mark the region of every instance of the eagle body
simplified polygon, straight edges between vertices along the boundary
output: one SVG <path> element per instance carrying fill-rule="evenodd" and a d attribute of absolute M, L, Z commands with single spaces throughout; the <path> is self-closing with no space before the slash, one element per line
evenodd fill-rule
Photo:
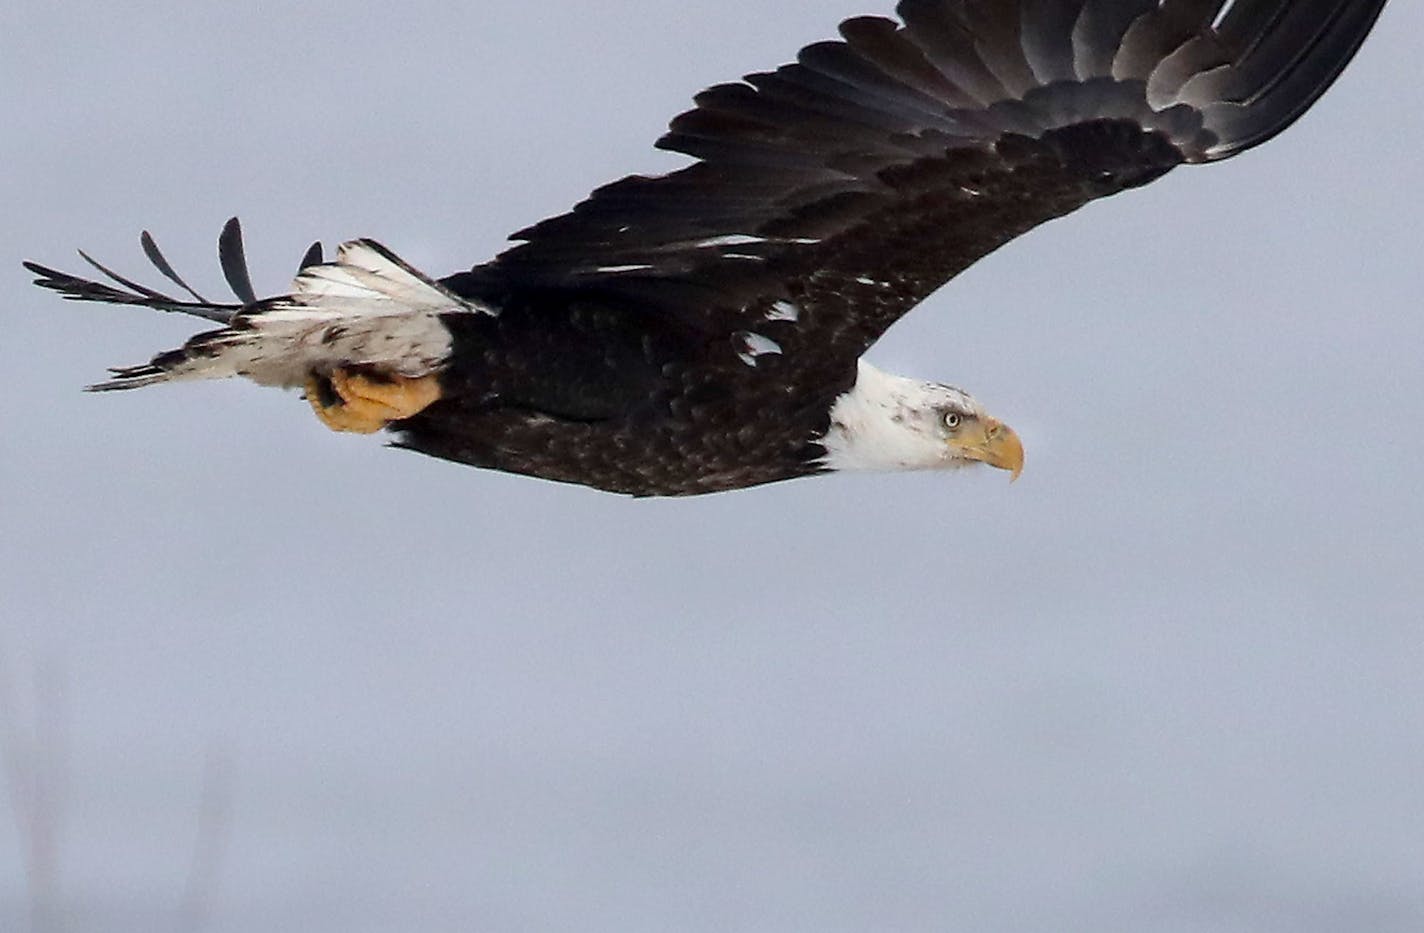
<path fill-rule="evenodd" d="M 1146 183 L 1183 162 L 1183 156 L 1163 134 L 1121 121 L 1095 121 L 1049 132 L 1041 138 L 1007 135 L 990 150 L 962 155 L 935 169 L 974 181 L 976 194 L 951 201 L 932 195 L 887 217 L 881 233 L 838 248 L 859 255 L 826 266 L 844 271 L 790 278 L 791 287 L 677 314 L 675 287 L 665 298 L 658 280 L 640 282 L 640 301 L 623 292 L 641 270 L 629 270 L 612 290 L 600 283 L 523 291 L 498 277 L 498 268 L 456 275 L 440 283 L 470 301 L 501 310 L 497 316 L 449 315 L 453 346 L 442 380 L 442 401 L 393 426 L 401 446 L 453 461 L 640 496 L 678 496 L 724 491 L 825 472 L 832 406 L 857 385 L 860 358 L 888 326 L 932 291 L 989 252 L 1050 217 L 1069 213 L 1100 197 Z M 964 217 L 963 200 L 994 198 L 1000 209 Z M 894 274 L 886 277 L 873 258 L 886 253 L 899 257 Z M 876 313 L 851 319 L 839 311 L 848 299 Z M 1032 184 L 1033 199 L 1006 196 Z"/>
<path fill-rule="evenodd" d="M 1148 183 L 1183 164 L 1216 162 L 1262 144 L 1294 122 L 1328 89 L 1364 42 L 1386 0 L 901 0 L 899 20 L 865 16 L 842 23 L 840 40 L 806 46 L 793 64 L 705 90 L 658 144 L 694 161 L 663 177 L 631 176 L 600 189 L 571 211 L 514 234 L 515 245 L 490 262 L 436 281 L 372 240 L 351 241 L 328 263 L 314 247 L 288 293 L 259 301 L 249 282 L 238 224 L 230 222 L 219 242 L 219 259 L 238 303 L 208 302 L 177 275 L 146 233 L 143 248 L 160 272 L 192 298 L 173 298 L 91 263 L 119 287 L 28 264 L 43 285 L 74 299 L 138 305 L 192 314 L 223 325 L 94 388 L 119 389 L 187 379 L 243 376 L 262 384 L 303 387 L 319 418 L 336 430 L 391 430 L 397 446 L 467 464 L 640 496 L 707 494 L 842 469 L 932 469 L 982 463 L 1019 473 L 1024 453 L 1016 435 L 959 388 L 882 374 L 863 357 L 891 325 L 977 260 L 1039 225 L 1095 201 Z"/>
<path fill-rule="evenodd" d="M 498 317 L 463 317 L 449 320 L 454 346 L 442 378 L 442 399 L 412 418 L 393 424 L 399 445 L 458 462 L 638 496 L 701 494 L 757 485 L 818 472 L 824 451 L 813 439 L 827 434 L 831 404 L 855 384 L 855 368 L 816 366 L 791 375 L 782 369 L 785 353 L 753 356 L 724 335 L 710 334 L 645 311 L 567 296 L 511 299 Z M 798 391 L 784 389 L 787 378 L 798 379 Z M 782 330 L 767 324 L 768 335 Z"/>

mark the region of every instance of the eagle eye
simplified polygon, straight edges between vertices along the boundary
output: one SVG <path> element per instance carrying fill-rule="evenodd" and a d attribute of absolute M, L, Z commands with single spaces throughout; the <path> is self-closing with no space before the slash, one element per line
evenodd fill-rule
<path fill-rule="evenodd" d="M 963 424 L 963 417 L 959 413 L 951 411 L 945 414 L 944 419 L 944 423 L 947 428 L 951 430 L 956 430 Z"/>

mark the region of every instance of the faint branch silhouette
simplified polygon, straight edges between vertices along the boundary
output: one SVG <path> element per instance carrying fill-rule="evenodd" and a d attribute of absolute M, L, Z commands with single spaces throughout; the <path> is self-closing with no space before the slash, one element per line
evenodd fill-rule
<path fill-rule="evenodd" d="M 188 875 L 179 909 L 176 928 L 179 933 L 197 933 L 205 927 L 210 919 L 219 881 L 222 861 L 229 840 L 232 820 L 232 761 L 219 751 L 208 755 L 204 770 L 197 816 L 197 828 Z"/>
<path fill-rule="evenodd" d="M 29 894 L 30 929 L 36 933 L 60 933 L 64 926 L 60 910 L 58 864 L 60 829 L 67 799 L 65 779 L 69 747 L 63 678 L 53 666 L 38 666 L 32 686 L 33 702 L 29 722 L 25 724 L 18 698 L 19 692 L 6 667 L 0 662 L 0 751 L 20 843 Z"/>
<path fill-rule="evenodd" d="M 66 781 L 70 766 L 69 712 L 64 677 L 54 665 L 38 665 L 28 691 L 22 690 L 7 668 L 0 651 L 0 777 L 9 790 L 28 894 L 29 930 L 33 933 L 63 933 L 72 927 L 60 890 L 60 842 L 69 796 Z M 177 933 L 199 933 L 209 922 L 231 826 L 232 768 L 228 756 L 214 751 L 206 762 L 198 805 L 196 834 L 188 873 L 174 923 Z"/>

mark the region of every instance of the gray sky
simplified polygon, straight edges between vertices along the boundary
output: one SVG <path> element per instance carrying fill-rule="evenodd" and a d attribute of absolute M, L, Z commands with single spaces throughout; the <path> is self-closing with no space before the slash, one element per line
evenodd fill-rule
<path fill-rule="evenodd" d="M 333 4 L 279 13 L 211 3 L 140 13 L 125 5 L 0 4 L 1 371 L 0 663 L 25 720 L 36 670 L 55 669 L 66 736 L 58 886 L 72 930 L 151 930 L 173 918 L 189 868 L 206 759 L 230 761 L 231 812 L 209 902 L 215 930 L 1416 930 L 1424 924 L 1424 483 L 1424 322 L 1419 259 L 1424 97 L 1417 74 L 1424 8 L 1396 0 L 1343 81 L 1294 130 L 1255 153 L 1091 207 L 992 256 L 901 324 L 872 354 L 882 367 L 963 384 L 1025 435 L 1029 470 L 1014 488 L 998 473 L 823 478 L 693 501 L 638 502 L 440 463 L 322 430 L 297 396 L 228 383 L 85 397 L 79 386 L 185 339 L 191 323 L 142 311 L 71 306 L 29 286 L 22 257 L 76 269 L 76 245 L 123 271 L 141 271 L 137 231 L 150 228 L 189 279 L 219 292 L 213 241 L 224 218 L 241 213 L 259 292 L 281 289 L 307 242 L 373 235 L 425 270 L 442 275 L 492 255 L 507 232 L 568 206 L 601 181 L 676 164 L 649 144 L 701 86 L 779 63 L 849 14 L 887 10 L 860 0 L 723 0 L 713 5 L 611 0 L 590 4 Z M 12 821 L 0 812 L 0 929 L 24 924 L 26 887 Z"/>

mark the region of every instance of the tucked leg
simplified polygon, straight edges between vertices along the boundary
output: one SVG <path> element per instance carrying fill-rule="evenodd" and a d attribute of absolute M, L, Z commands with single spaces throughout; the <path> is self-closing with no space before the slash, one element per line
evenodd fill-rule
<path fill-rule="evenodd" d="M 440 388 L 437 375 L 413 378 L 386 376 L 350 370 L 339 369 L 326 376 L 310 376 L 306 385 L 306 397 L 318 418 L 332 431 L 368 434 L 382 430 L 389 422 L 414 416 L 440 398 Z"/>

